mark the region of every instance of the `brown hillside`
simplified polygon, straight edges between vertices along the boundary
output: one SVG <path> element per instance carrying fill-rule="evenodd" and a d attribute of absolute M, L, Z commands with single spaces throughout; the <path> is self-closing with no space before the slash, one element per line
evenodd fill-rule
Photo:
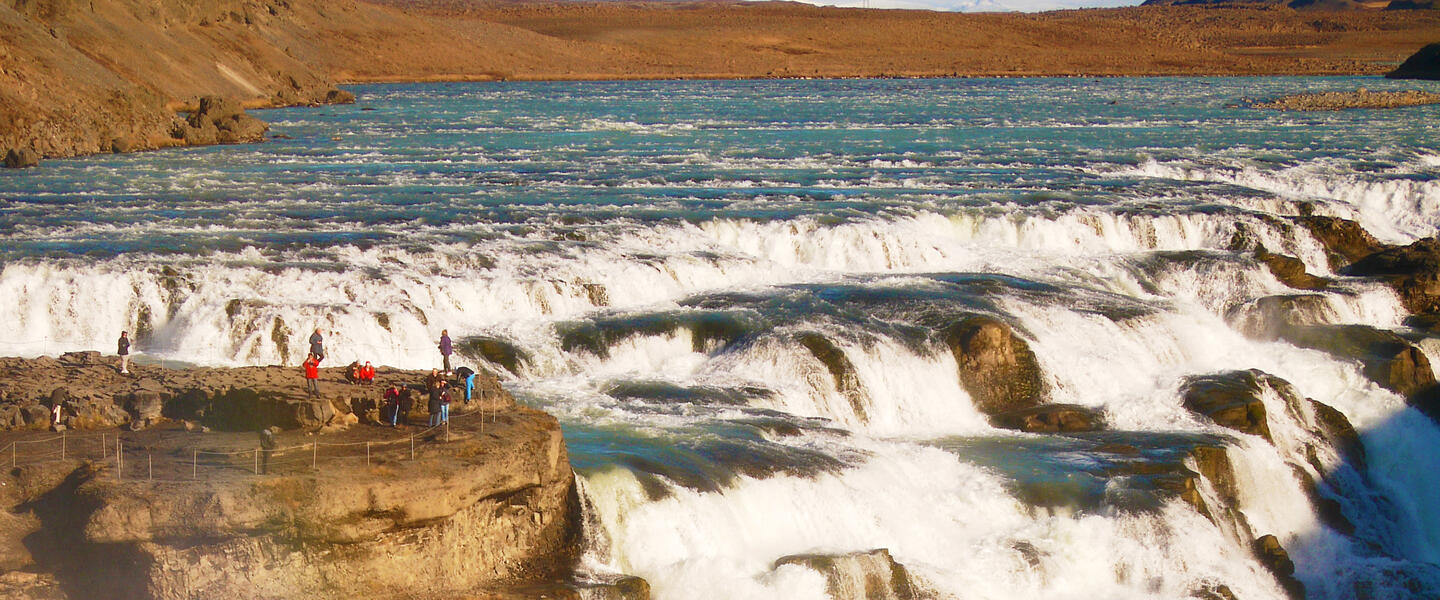
<path fill-rule="evenodd" d="M 1415 50 L 1440 38 L 1440 11 L 1296 11 L 1288 9 L 1152 7 L 1025 14 L 971 14 L 827 8 L 791 3 L 495 3 L 455 0 L 245 0 L 12 0 L 0 6 L 0 151 L 27 147 L 49 157 L 180 144 L 172 135 L 175 109 L 193 105 L 200 95 L 217 94 L 241 100 L 250 106 L 306 104 L 325 101 L 332 82 L 441 80 L 937 76 L 1276 74 L 1378 74 L 1390 69 Z"/>

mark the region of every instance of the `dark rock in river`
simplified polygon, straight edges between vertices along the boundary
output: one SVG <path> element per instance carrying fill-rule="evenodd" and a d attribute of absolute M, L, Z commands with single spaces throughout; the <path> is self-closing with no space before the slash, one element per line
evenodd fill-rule
<path fill-rule="evenodd" d="M 1339 318 L 1325 296 L 1313 294 L 1263 296 L 1234 308 L 1227 314 L 1227 320 L 1237 329 L 1249 337 L 1270 341 L 1286 338 L 1288 334 L 1297 328 L 1331 323 Z"/>
<path fill-rule="evenodd" d="M 1397 68 L 1386 75 L 1387 78 L 1396 79 L 1409 79 L 1440 80 L 1440 43 L 1433 43 L 1424 47 L 1408 58 Z M 1430 1 L 1428 8 L 1435 8 L 1434 3 Z M 1392 2 L 1391 7 L 1397 8 L 1397 2 Z"/>
<path fill-rule="evenodd" d="M 1045 389 L 1036 358 L 1024 340 L 1014 334 L 1010 327 L 997 319 L 985 316 L 973 316 L 952 324 L 945 331 L 945 339 L 953 353 L 958 366 L 961 383 L 981 412 L 991 415 L 1006 411 L 1038 405 L 1044 401 Z"/>
<path fill-rule="evenodd" d="M 1304 600 L 1305 596 L 1304 584 L 1294 577 L 1294 565 L 1287 552 L 1274 535 L 1264 535 L 1254 541 L 1253 549 L 1256 556 L 1264 567 L 1273 574 L 1292 600 Z"/>
<path fill-rule="evenodd" d="M 478 336 L 463 339 L 457 345 L 458 352 L 463 355 L 482 358 L 514 374 L 518 375 L 531 358 L 527 352 L 513 343 L 497 338 Z"/>
<path fill-rule="evenodd" d="M 1306 228 L 1327 251 L 1327 257 L 1332 268 L 1338 269 L 1388 247 L 1377 240 L 1356 222 L 1336 217 L 1320 216 L 1292 216 L 1295 222 Z"/>
<path fill-rule="evenodd" d="M 1298 289 L 1311 290 L 1323 289 L 1331 283 L 1328 279 L 1312 275 L 1307 272 L 1304 263 L 1297 258 L 1285 255 L 1271 253 L 1261 245 L 1255 253 L 1257 259 L 1264 263 L 1275 277 L 1287 286 Z"/>
<path fill-rule="evenodd" d="M 1342 272 L 1348 275 L 1381 277 L 1396 290 L 1407 310 L 1413 313 L 1425 313 L 1440 312 L 1440 239 L 1432 237 L 1418 241 L 1406 246 L 1391 248 L 1368 255 L 1345 268 Z"/>
<path fill-rule="evenodd" d="M 1002 412 L 991 416 L 990 421 L 993 426 L 1035 433 L 1085 432 L 1103 429 L 1105 424 L 1103 413 L 1093 408 L 1071 404 L 1049 404 Z"/>
<path fill-rule="evenodd" d="M 8 168 L 25 168 L 38 166 L 40 162 L 40 157 L 38 153 L 29 148 L 10 149 L 4 156 L 4 166 Z"/>
<path fill-rule="evenodd" d="M 914 584 L 906 568 L 894 560 L 886 548 L 839 555 L 806 554 L 782 557 L 773 564 L 775 568 L 786 565 L 797 565 L 812 569 L 826 576 L 828 597 L 837 600 L 914 600 L 917 596 Z"/>
<path fill-rule="evenodd" d="M 1236 371 L 1188 378 L 1182 385 L 1183 401 L 1187 409 L 1206 416 L 1221 426 L 1262 437 L 1270 442 L 1271 436 L 1266 418 L 1266 410 L 1261 398 L 1263 372 L 1253 371 Z"/>
<path fill-rule="evenodd" d="M 1238 600 L 1237 598 L 1228 586 L 1221 584 L 1210 584 L 1190 592 L 1190 597 L 1199 600 Z"/>

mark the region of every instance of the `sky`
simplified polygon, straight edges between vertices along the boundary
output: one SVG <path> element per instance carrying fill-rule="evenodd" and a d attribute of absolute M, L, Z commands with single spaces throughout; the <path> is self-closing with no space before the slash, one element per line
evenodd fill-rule
<path fill-rule="evenodd" d="M 820 5 L 850 7 L 889 8 L 920 9 L 968 12 L 997 12 L 1010 11 L 1033 12 L 1053 10 L 1138 5 L 1142 0 L 799 0 L 807 3 Z"/>

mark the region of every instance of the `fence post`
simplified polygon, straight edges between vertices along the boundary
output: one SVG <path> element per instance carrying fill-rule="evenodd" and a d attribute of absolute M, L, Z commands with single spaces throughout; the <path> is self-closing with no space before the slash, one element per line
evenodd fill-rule
<path fill-rule="evenodd" d="M 117 470 L 116 468 L 117 481 L 123 480 L 122 474 L 123 472 L 123 441 L 117 434 L 117 453 L 116 458 Z"/>
<path fill-rule="evenodd" d="M 66 442 L 67 440 L 66 431 L 62 430 L 62 448 L 61 455 L 62 461 L 66 460 Z"/>
<path fill-rule="evenodd" d="M 106 434 L 102 432 L 102 445 L 101 443 L 102 451 L 102 461 L 108 457 L 108 450 L 107 443 Z"/>
<path fill-rule="evenodd" d="M 147 453 L 148 477 L 149 481 L 153 481 L 153 459 L 152 455 Z"/>
<path fill-rule="evenodd" d="M 415 437 L 413 433 L 410 437 L 410 456 L 411 460 L 415 460 Z"/>
<path fill-rule="evenodd" d="M 12 440 L 11 446 L 12 454 L 12 469 L 16 468 L 17 462 L 17 455 L 16 448 L 18 444 Z"/>
<path fill-rule="evenodd" d="M 198 479 L 198 451 L 192 451 L 192 479 Z"/>
<path fill-rule="evenodd" d="M 318 455 L 318 442 L 312 442 L 312 470 L 317 469 Z"/>
<path fill-rule="evenodd" d="M 260 450 L 257 446 L 257 448 L 254 452 L 254 466 L 253 470 L 254 474 L 259 475 L 259 456 Z"/>
<path fill-rule="evenodd" d="M 450 441 L 450 427 L 449 422 L 447 419 L 444 424 L 445 426 L 445 441 L 448 442 Z"/>
<path fill-rule="evenodd" d="M 370 443 L 368 440 L 365 445 L 366 449 L 366 462 L 368 468 L 371 464 L 370 447 Z"/>

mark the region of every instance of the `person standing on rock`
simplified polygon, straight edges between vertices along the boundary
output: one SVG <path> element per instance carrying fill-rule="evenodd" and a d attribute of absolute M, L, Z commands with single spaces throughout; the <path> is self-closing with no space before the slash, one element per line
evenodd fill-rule
<path fill-rule="evenodd" d="M 439 341 L 439 349 L 442 355 L 443 363 L 443 369 L 446 374 L 451 373 L 451 368 L 450 357 L 453 352 L 453 344 L 448 334 L 448 330 L 442 330 L 442 334 Z"/>
<path fill-rule="evenodd" d="M 321 328 L 317 328 L 309 339 L 310 347 L 309 352 L 315 359 L 317 364 L 324 359 L 323 337 Z"/>
<path fill-rule="evenodd" d="M 260 442 L 260 455 L 259 474 L 268 474 L 268 464 L 271 457 L 278 445 L 273 433 L 269 428 L 261 430 L 258 434 Z"/>
<path fill-rule="evenodd" d="M 449 417 L 449 410 L 451 402 L 451 393 L 447 383 L 442 381 L 441 385 L 440 398 L 441 403 L 440 412 L 440 423 L 448 423 Z"/>
<path fill-rule="evenodd" d="M 384 404 L 382 410 L 382 419 L 388 420 L 392 427 L 397 427 L 399 413 L 400 411 L 400 389 L 392 382 L 383 393 Z"/>
<path fill-rule="evenodd" d="M 408 415 L 413 407 L 412 391 L 410 385 L 406 385 L 399 390 L 398 407 L 398 415 L 396 421 L 396 426 L 403 425 L 409 427 Z"/>
<path fill-rule="evenodd" d="M 307 396 L 316 397 L 320 396 L 318 385 L 318 368 L 319 360 L 315 354 L 311 353 L 307 357 L 303 364 L 306 381 L 306 386 Z"/>
<path fill-rule="evenodd" d="M 120 374 L 129 374 L 128 368 L 130 345 L 130 341 L 128 337 L 128 332 L 123 330 L 118 341 L 117 353 L 120 358 Z"/>

